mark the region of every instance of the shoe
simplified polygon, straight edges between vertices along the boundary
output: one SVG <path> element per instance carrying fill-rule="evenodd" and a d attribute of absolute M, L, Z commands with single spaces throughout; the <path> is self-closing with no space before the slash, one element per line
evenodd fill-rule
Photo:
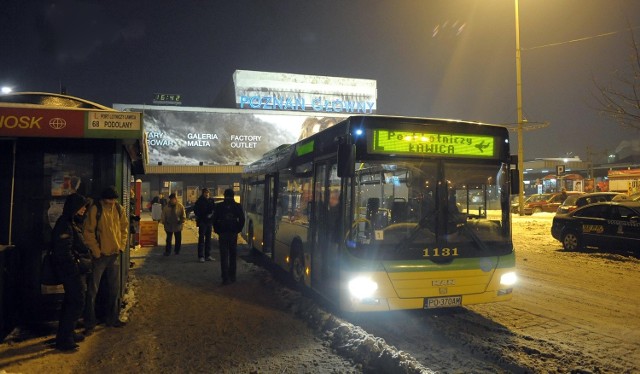
<path fill-rule="evenodd" d="M 179 252 L 175 252 L 174 255 L 179 255 Z"/>
<path fill-rule="evenodd" d="M 212 256 L 208 256 L 207 258 L 206 256 L 206 261 L 214 261 L 214 258 Z"/>
<path fill-rule="evenodd" d="M 222 285 L 223 286 L 231 284 L 232 283 L 228 280 L 223 280 Z"/>
<path fill-rule="evenodd" d="M 116 322 L 107 325 L 108 327 L 119 328 L 126 326 L 127 323 L 119 320 L 116 321 Z"/>
<path fill-rule="evenodd" d="M 199 260 L 199 262 L 205 262 L 205 258 L 204 257 L 200 257 Z"/>
<path fill-rule="evenodd" d="M 75 343 L 71 342 L 67 342 L 63 343 L 56 343 L 55 348 L 61 351 L 74 351 L 78 349 L 79 347 L 79 345 Z"/>
<path fill-rule="evenodd" d="M 83 335 L 86 337 L 92 335 L 94 331 L 94 327 L 88 327 L 90 328 L 85 328 L 83 332 Z"/>
<path fill-rule="evenodd" d="M 85 340 L 85 336 L 81 334 L 74 333 L 73 336 L 73 341 L 77 343 Z"/>

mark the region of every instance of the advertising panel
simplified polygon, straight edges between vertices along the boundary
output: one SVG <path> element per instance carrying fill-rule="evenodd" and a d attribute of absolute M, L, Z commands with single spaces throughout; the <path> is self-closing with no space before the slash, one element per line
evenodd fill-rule
<path fill-rule="evenodd" d="M 154 165 L 161 161 L 163 165 L 199 165 L 201 161 L 203 165 L 245 165 L 257 160 L 269 151 L 283 144 L 290 144 L 333 125 L 346 117 L 346 115 L 317 116 L 320 113 L 310 114 L 283 112 L 266 113 L 262 111 L 177 107 L 140 106 L 121 104 L 115 104 L 117 110 L 134 110 L 143 112 L 143 122 L 148 146 L 149 164 Z"/>

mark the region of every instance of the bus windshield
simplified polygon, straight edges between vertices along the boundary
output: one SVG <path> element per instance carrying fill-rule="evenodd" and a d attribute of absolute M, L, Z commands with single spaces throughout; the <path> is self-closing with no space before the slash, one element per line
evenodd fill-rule
<path fill-rule="evenodd" d="M 509 167 L 505 164 L 495 163 L 491 164 L 460 161 L 442 161 L 409 160 L 392 162 L 378 161 L 357 162 L 354 180 L 354 195 L 353 220 L 345 238 L 346 247 L 356 257 L 384 260 L 422 259 L 449 261 L 456 257 L 477 257 L 501 255 L 512 252 L 509 224 L 510 207 L 506 174 Z"/>

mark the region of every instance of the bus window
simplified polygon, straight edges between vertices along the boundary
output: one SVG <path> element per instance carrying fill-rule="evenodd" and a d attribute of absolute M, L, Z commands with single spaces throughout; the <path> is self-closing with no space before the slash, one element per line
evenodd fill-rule
<path fill-rule="evenodd" d="M 416 249 L 448 245 L 464 248 L 467 256 L 480 256 L 490 243 L 498 242 L 505 245 L 492 246 L 499 251 L 510 251 L 508 230 L 502 229 L 505 224 L 501 209 L 500 191 L 509 187 L 497 184 L 497 180 L 506 184 L 507 178 L 497 178 L 501 168 L 496 165 L 479 165 L 475 164 L 427 162 L 421 160 L 398 162 L 394 164 L 369 162 L 360 164 L 356 169 L 354 186 L 357 205 L 354 212 L 354 223 L 349 233 L 349 248 L 355 249 L 354 254 L 366 256 L 380 256 L 394 259 L 419 257 L 423 254 Z"/>

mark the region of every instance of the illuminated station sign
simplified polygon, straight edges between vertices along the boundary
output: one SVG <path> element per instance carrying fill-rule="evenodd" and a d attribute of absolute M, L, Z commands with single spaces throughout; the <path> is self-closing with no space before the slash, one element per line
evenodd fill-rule
<path fill-rule="evenodd" d="M 377 91 L 376 80 L 283 73 L 236 70 L 233 76 L 235 95 L 235 104 L 238 109 L 247 109 L 273 111 L 316 112 L 348 114 L 376 114 Z"/>

